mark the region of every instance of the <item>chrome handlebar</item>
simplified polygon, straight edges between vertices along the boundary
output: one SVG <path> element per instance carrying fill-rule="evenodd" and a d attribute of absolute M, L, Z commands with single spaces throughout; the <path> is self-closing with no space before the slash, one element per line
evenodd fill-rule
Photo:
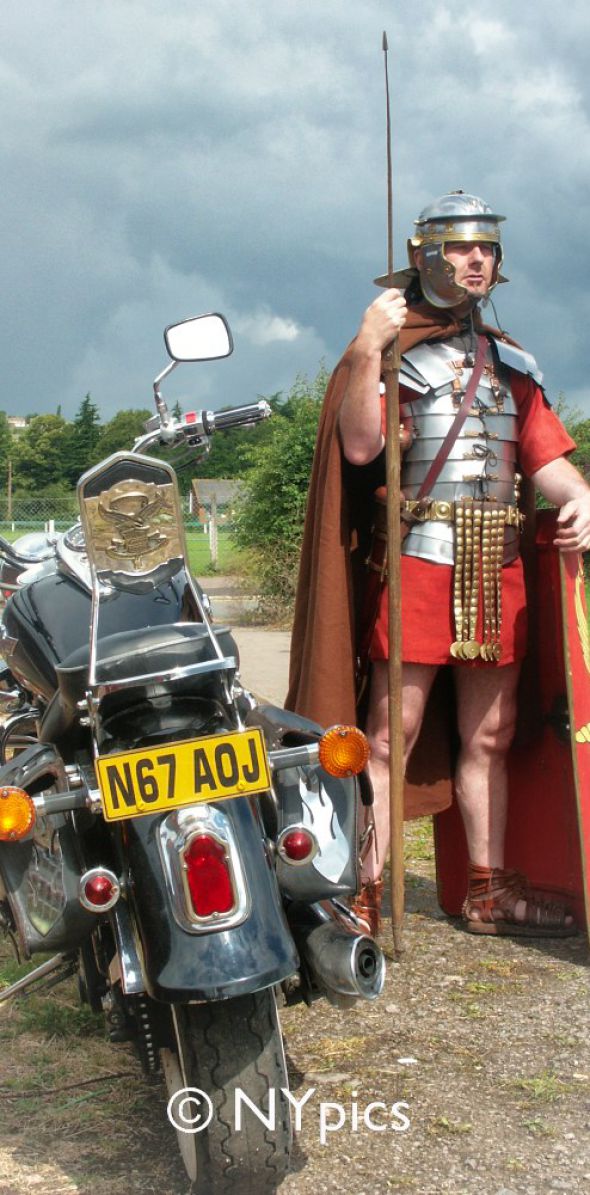
<path fill-rule="evenodd" d="M 216 412 L 204 410 L 187 413 L 177 420 L 171 419 L 163 424 L 159 415 L 154 416 L 146 425 L 146 433 L 134 442 L 133 451 L 138 452 L 144 451 L 156 443 L 172 446 L 181 445 L 198 448 L 207 446 L 207 441 L 214 432 L 240 426 L 251 426 L 269 417 L 272 412 L 269 404 L 264 400 L 260 400 L 256 403 L 234 408 L 226 411 Z"/>

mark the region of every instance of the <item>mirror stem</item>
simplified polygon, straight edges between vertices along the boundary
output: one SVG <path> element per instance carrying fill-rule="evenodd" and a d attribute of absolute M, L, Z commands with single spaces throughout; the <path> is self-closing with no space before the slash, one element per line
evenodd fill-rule
<path fill-rule="evenodd" d="M 154 399 L 161 425 L 164 430 L 167 426 L 172 422 L 168 408 L 159 388 L 160 384 L 176 367 L 178 363 L 173 361 L 157 376 L 153 383 Z"/>

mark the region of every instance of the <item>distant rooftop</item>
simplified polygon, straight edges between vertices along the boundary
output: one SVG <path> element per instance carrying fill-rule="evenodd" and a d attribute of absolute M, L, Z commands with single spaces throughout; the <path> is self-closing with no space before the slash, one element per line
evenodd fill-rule
<path fill-rule="evenodd" d="M 243 484 L 240 480 L 233 479 L 213 478 L 200 479 L 196 478 L 191 481 L 193 500 L 197 505 L 210 506 L 214 498 L 219 507 L 231 506 L 237 497 Z"/>
<path fill-rule="evenodd" d="M 11 415 L 7 415 L 7 421 L 10 428 L 15 431 L 24 429 L 27 425 L 27 420 L 25 416 Z"/>

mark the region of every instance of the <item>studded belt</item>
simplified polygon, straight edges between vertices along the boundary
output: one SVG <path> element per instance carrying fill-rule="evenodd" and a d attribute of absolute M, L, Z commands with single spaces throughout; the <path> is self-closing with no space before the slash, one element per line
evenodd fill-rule
<path fill-rule="evenodd" d="M 458 512 L 461 518 L 466 501 L 474 508 L 491 511 L 495 510 L 504 512 L 504 525 L 522 528 L 524 521 L 524 516 L 516 506 L 500 504 L 489 499 L 485 501 L 462 499 L 458 501 L 448 501 L 428 498 L 419 500 L 405 500 L 401 505 L 401 519 L 410 523 L 423 523 L 428 521 L 454 523 Z"/>
<path fill-rule="evenodd" d="M 455 555 L 453 582 L 453 610 L 456 638 L 450 646 L 450 653 L 457 660 L 469 661 L 478 658 L 491 663 L 501 659 L 502 593 L 502 574 L 505 528 L 512 525 L 522 530 L 524 516 L 517 507 L 493 501 L 464 498 L 452 502 L 429 498 L 417 500 L 404 500 L 401 505 L 402 528 L 407 535 L 412 525 L 429 521 L 454 523 Z M 383 581 L 387 578 L 386 504 L 380 496 L 377 500 L 371 550 L 367 563 L 369 568 L 379 573 Z M 480 605 L 482 609 L 482 639 L 476 638 Z"/>

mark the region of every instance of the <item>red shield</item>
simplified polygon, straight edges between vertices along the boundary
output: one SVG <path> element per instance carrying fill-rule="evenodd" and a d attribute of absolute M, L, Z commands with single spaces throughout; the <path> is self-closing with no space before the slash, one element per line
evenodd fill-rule
<path fill-rule="evenodd" d="M 524 671 L 521 702 L 527 734 L 512 747 L 509 759 L 510 794 L 505 866 L 523 871 L 533 886 L 564 895 L 580 926 L 590 926 L 590 639 L 587 622 L 582 558 L 576 554 L 562 555 L 551 546 L 555 532 L 555 513 L 543 511 L 538 518 L 536 545 L 536 583 L 528 601 L 535 648 Z M 445 912 L 459 915 L 466 890 L 467 854 L 461 820 L 455 803 L 434 819 L 439 901 Z"/>

